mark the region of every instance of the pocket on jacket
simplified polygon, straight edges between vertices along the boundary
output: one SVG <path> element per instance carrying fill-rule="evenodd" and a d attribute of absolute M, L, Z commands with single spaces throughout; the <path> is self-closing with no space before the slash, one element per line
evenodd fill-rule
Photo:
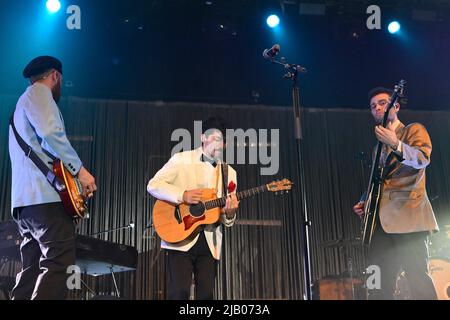
<path fill-rule="evenodd" d="M 423 197 L 423 192 L 417 191 L 390 191 L 389 195 L 389 199 L 392 200 L 415 200 L 419 199 Z"/>

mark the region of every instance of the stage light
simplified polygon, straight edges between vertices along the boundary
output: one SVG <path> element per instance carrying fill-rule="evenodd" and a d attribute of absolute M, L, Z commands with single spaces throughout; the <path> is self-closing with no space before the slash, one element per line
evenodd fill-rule
<path fill-rule="evenodd" d="M 61 4 L 59 0 L 47 0 L 46 4 L 47 10 L 51 13 L 55 13 L 59 11 L 61 7 Z"/>
<path fill-rule="evenodd" d="M 400 31 L 401 26 L 400 26 L 399 22 L 395 21 L 391 22 L 388 26 L 388 31 L 392 34 L 394 34 Z"/>
<path fill-rule="evenodd" d="M 280 21 L 279 17 L 276 15 L 271 15 L 267 18 L 266 22 L 269 27 L 274 28 L 279 25 Z"/>

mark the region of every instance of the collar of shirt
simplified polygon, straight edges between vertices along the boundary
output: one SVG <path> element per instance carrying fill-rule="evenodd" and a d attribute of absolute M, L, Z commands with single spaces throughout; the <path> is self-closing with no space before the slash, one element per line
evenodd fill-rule
<path fill-rule="evenodd" d="M 218 166 L 217 165 L 216 161 L 215 160 L 215 159 L 210 158 L 207 156 L 202 152 L 201 156 L 200 157 L 200 161 L 202 162 L 209 163 L 214 167 Z"/>

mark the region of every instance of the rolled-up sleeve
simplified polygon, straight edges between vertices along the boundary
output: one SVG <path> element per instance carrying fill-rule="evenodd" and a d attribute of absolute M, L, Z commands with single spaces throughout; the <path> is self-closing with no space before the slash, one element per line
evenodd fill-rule
<path fill-rule="evenodd" d="M 430 164 L 431 158 L 432 145 L 430 137 L 425 127 L 420 124 L 416 123 L 409 126 L 405 141 L 408 141 L 408 143 L 401 141 L 401 154 L 399 155 L 401 158 L 401 163 L 405 165 L 410 166 L 416 169 L 421 169 L 426 167 Z"/>

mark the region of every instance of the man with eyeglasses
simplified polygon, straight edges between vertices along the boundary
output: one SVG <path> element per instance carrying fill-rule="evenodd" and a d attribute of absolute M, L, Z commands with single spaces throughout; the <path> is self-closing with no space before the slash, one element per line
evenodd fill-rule
<path fill-rule="evenodd" d="M 20 146 L 11 126 L 9 136 L 9 148 L 12 170 L 12 182 L 11 201 L 12 215 L 23 238 L 20 248 L 23 268 L 16 278 L 16 284 L 10 297 L 14 300 L 58 300 L 67 298 L 67 268 L 75 263 L 75 227 L 71 217 L 65 211 L 59 195 L 44 175 L 33 162 Z M 67 138 L 62 116 L 57 105 L 61 95 L 62 73 L 62 63 L 52 56 L 41 56 L 32 60 L 23 71 L 23 76 L 30 80 L 30 85 L 18 100 L 13 117 L 13 123 L 20 137 L 51 170 L 53 158 L 61 159 L 68 171 L 77 176 L 83 188 L 83 192 L 90 198 L 97 189 L 94 177 L 87 171 Z"/>
<path fill-rule="evenodd" d="M 380 267 L 381 282 L 380 288 L 369 290 L 369 299 L 386 300 L 395 299 L 394 293 L 399 272 L 404 271 L 410 287 L 411 298 L 419 300 L 433 300 L 437 298 L 433 283 L 428 273 L 428 256 L 427 237 L 430 233 L 438 231 L 438 226 L 426 190 L 425 171 L 430 162 L 432 147 L 431 140 L 425 127 L 418 123 L 413 123 L 406 126 L 399 120 L 398 115 L 401 106 L 396 102 L 389 113 L 387 127 L 381 126 L 383 118 L 393 92 L 389 89 L 379 87 L 370 91 L 369 98 L 371 112 L 377 125 L 375 129 L 375 137 L 383 143 L 383 147 L 380 162 L 385 171 L 382 186 L 382 193 L 379 208 L 377 225 L 369 249 L 369 264 Z M 366 194 L 352 209 L 358 216 L 363 217 Z"/>

